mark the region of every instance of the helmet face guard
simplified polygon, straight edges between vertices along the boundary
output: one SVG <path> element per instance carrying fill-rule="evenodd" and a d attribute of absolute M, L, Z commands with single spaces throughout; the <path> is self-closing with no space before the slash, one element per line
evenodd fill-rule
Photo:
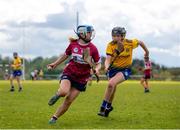
<path fill-rule="evenodd" d="M 77 27 L 77 31 L 76 34 L 78 35 L 79 39 L 82 39 L 85 43 L 89 43 L 95 36 L 95 31 L 93 27 L 88 25 L 80 25 Z M 90 38 L 87 38 L 88 33 L 90 33 L 91 37 L 90 35 Z"/>
<path fill-rule="evenodd" d="M 112 36 L 118 36 L 125 37 L 126 35 L 126 31 L 124 27 L 114 27 L 112 30 Z"/>

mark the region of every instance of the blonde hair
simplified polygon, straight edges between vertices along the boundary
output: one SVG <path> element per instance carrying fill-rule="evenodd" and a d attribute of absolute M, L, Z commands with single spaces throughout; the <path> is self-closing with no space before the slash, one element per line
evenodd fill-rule
<path fill-rule="evenodd" d="M 70 42 L 73 42 L 79 40 L 76 38 L 70 37 L 68 38 Z"/>
<path fill-rule="evenodd" d="M 74 36 L 71 36 L 68 38 L 70 42 L 73 42 L 78 40 L 80 38 L 76 35 L 72 35 Z"/>

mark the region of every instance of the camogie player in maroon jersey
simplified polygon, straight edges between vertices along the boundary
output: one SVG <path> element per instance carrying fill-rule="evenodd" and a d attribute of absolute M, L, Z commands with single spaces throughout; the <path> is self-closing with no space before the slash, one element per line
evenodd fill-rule
<path fill-rule="evenodd" d="M 59 57 L 56 61 L 52 63 L 47 65 L 48 70 L 49 69 L 53 69 L 55 68 L 64 61 L 70 56 L 71 56 L 71 58 L 68 64 L 64 69 L 61 77 L 60 84 L 59 88 L 55 95 L 49 100 L 48 104 L 51 106 L 56 103 L 57 100 L 62 97 L 65 97 L 64 101 L 59 107 L 52 117 L 49 121 L 49 125 L 57 122 L 55 121 L 67 111 L 71 104 L 81 92 L 86 90 L 86 85 L 90 75 L 91 66 L 84 60 L 83 55 L 83 51 L 88 48 L 89 50 L 89 55 L 90 55 L 92 59 L 91 59 L 95 65 L 95 70 L 96 74 L 98 74 L 101 67 L 100 58 L 99 52 L 98 51 L 96 47 L 91 41 L 94 37 L 95 35 L 94 29 L 92 26 L 86 25 L 81 25 L 77 27 L 77 31 L 76 33 L 78 37 L 77 39 L 73 39 L 73 38 L 70 39 L 70 43 L 66 50 L 64 54 Z"/>
<path fill-rule="evenodd" d="M 144 57 L 144 71 L 143 69 L 144 75 L 141 79 L 141 83 L 144 88 L 144 91 L 145 93 L 150 92 L 149 88 L 148 79 L 152 78 L 151 77 L 151 68 L 152 70 L 150 59 L 149 61 L 149 57 Z"/>

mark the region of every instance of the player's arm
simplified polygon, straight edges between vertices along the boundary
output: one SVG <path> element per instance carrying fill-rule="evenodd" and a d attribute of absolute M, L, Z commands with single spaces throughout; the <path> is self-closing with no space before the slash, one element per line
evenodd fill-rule
<path fill-rule="evenodd" d="M 111 60 L 112 55 L 111 57 L 111 55 L 107 55 L 105 61 L 105 70 L 107 73 Z"/>
<path fill-rule="evenodd" d="M 105 67 L 105 72 L 107 72 L 111 63 L 111 59 L 113 55 L 113 49 L 110 43 L 108 43 L 106 50 L 106 57 L 104 65 Z"/>
<path fill-rule="evenodd" d="M 141 41 L 138 42 L 139 44 L 145 52 L 144 57 L 149 57 L 149 52 L 145 44 Z"/>
<path fill-rule="evenodd" d="M 71 49 L 72 51 L 72 46 L 71 45 L 73 44 L 69 44 L 69 45 L 66 49 L 65 53 L 60 55 L 58 59 L 54 62 L 50 64 L 47 65 L 48 70 L 49 69 L 53 69 L 57 67 L 57 66 L 63 62 L 72 54 Z"/>
<path fill-rule="evenodd" d="M 60 55 L 58 59 L 54 62 L 50 64 L 47 65 L 47 68 L 50 69 L 54 69 L 55 68 L 60 64 L 66 60 L 69 56 L 70 55 L 62 54 L 64 55 Z"/>
<path fill-rule="evenodd" d="M 95 69 L 97 74 L 99 74 L 99 70 L 101 69 L 101 63 L 96 63 Z"/>

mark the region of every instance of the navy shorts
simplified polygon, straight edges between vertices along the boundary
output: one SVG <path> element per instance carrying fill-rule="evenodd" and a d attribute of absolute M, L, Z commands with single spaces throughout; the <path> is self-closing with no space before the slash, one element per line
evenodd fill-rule
<path fill-rule="evenodd" d="M 71 82 L 71 86 L 75 88 L 80 91 L 85 91 L 86 89 L 86 84 L 79 83 L 73 80 L 68 76 L 66 75 L 62 75 L 61 78 L 61 80 L 67 79 L 68 80 Z"/>
<path fill-rule="evenodd" d="M 13 72 L 13 76 L 16 77 L 17 76 L 21 76 L 22 75 L 22 71 L 20 70 L 14 70 Z"/>
<path fill-rule="evenodd" d="M 114 77 L 117 73 L 122 72 L 123 75 L 126 81 L 130 76 L 131 74 L 131 69 L 129 68 L 112 68 L 108 71 L 107 75 L 109 79 L 110 78 Z"/>

